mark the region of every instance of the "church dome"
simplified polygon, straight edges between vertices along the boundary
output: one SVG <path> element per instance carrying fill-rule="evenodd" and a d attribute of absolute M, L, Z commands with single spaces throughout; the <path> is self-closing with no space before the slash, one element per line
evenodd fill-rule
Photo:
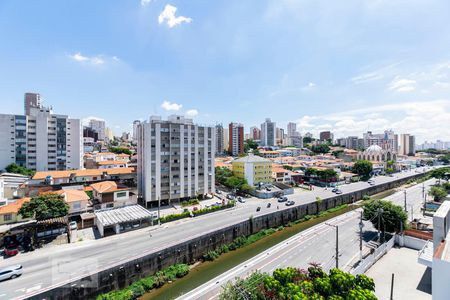
<path fill-rule="evenodd" d="M 381 147 L 377 145 L 371 145 L 371 146 L 367 148 L 364 152 L 366 153 L 364 154 L 373 155 L 377 155 L 382 154 L 383 151 Z"/>

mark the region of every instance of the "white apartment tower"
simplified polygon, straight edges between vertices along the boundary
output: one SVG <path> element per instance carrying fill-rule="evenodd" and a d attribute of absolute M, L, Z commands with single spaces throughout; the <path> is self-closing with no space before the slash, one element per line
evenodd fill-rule
<path fill-rule="evenodd" d="M 265 122 L 261 124 L 261 145 L 264 146 L 275 146 L 276 144 L 276 123 L 272 122 L 270 118 L 266 118 Z"/>
<path fill-rule="evenodd" d="M 134 121 L 133 122 L 133 126 L 132 141 L 135 143 L 137 143 L 138 137 L 138 127 L 141 122 L 139 121 L 141 120 L 136 120 Z"/>
<path fill-rule="evenodd" d="M 401 134 L 400 137 L 399 150 L 399 154 L 402 155 L 408 155 L 410 156 L 415 155 L 415 137 L 411 135 L 407 134 Z"/>
<path fill-rule="evenodd" d="M 216 141 L 216 148 L 215 146 L 216 151 L 216 155 L 221 155 L 223 154 L 225 149 L 224 146 L 224 129 L 222 124 L 217 124 L 215 127 L 215 134 L 216 138 L 215 143 Z"/>
<path fill-rule="evenodd" d="M 161 117 L 152 116 L 149 121 L 142 122 L 138 127 L 138 142 L 137 149 L 138 159 L 137 163 L 138 193 L 147 207 L 158 205 L 158 199 L 163 204 L 168 204 L 172 202 L 195 197 L 200 194 L 215 193 L 215 174 L 214 170 L 215 148 L 215 128 L 197 125 L 193 124 L 192 120 L 180 116 L 174 115 L 168 117 L 168 120 L 162 120 Z"/>
<path fill-rule="evenodd" d="M 53 114 L 51 108 L 43 107 L 39 102 L 36 107 L 33 103 L 28 106 L 28 115 L 18 115 L 0 114 L 0 169 L 4 169 L 8 165 L 12 163 L 37 171 L 79 169 L 83 167 L 83 143 L 81 123 L 79 119 L 71 119 L 65 115 L 59 115 Z M 24 103 L 26 107 L 30 103 Z"/>
<path fill-rule="evenodd" d="M 93 119 L 89 119 L 89 127 L 98 133 L 98 140 L 103 141 L 105 140 L 105 133 L 106 125 L 104 120 L 103 120 L 92 118 Z"/>

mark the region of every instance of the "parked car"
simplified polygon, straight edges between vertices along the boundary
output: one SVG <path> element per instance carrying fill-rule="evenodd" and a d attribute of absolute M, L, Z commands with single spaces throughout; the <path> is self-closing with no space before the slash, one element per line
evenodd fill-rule
<path fill-rule="evenodd" d="M 264 188 L 267 190 L 265 191 L 271 191 L 271 188 L 269 187 Z"/>
<path fill-rule="evenodd" d="M 337 188 L 336 187 L 332 189 L 332 192 L 335 192 L 339 189 Z"/>
<path fill-rule="evenodd" d="M 216 190 L 217 195 L 218 194 L 222 194 L 223 193 L 219 190 Z"/>
<path fill-rule="evenodd" d="M 239 196 L 237 199 L 239 201 L 237 202 L 244 203 L 246 202 L 244 198 L 243 200 L 243 198 Z"/>
<path fill-rule="evenodd" d="M 77 222 L 75 221 L 71 221 L 69 224 L 70 229 L 72 230 L 76 230 L 77 228 Z"/>
<path fill-rule="evenodd" d="M 227 199 L 232 200 L 234 200 L 235 197 L 231 194 L 228 194 L 227 197 Z"/>
<path fill-rule="evenodd" d="M 9 257 L 17 255 L 19 253 L 18 246 L 15 244 L 9 244 L 5 246 L 4 251 L 4 255 L 7 257 Z"/>
<path fill-rule="evenodd" d="M 23 269 L 21 265 L 15 265 L 11 266 L 3 268 L 0 269 L 0 280 L 13 279 L 21 275 L 22 275 Z"/>
<path fill-rule="evenodd" d="M 336 189 L 335 193 L 338 194 L 342 194 L 343 193 L 342 190 L 338 189 Z"/>
<path fill-rule="evenodd" d="M 288 201 L 288 198 L 285 196 L 280 197 L 278 198 L 278 202 L 280 203 Z"/>
<path fill-rule="evenodd" d="M 291 200 L 287 201 L 285 205 L 287 206 L 291 206 L 295 204 L 295 202 Z"/>

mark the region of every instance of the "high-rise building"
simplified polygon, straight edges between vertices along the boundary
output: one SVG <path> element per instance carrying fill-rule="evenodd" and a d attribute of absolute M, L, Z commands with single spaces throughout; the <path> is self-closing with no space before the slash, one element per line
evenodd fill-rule
<path fill-rule="evenodd" d="M 224 147 L 224 151 L 228 151 L 229 149 L 229 128 L 225 127 L 224 129 L 223 127 L 223 137 Z"/>
<path fill-rule="evenodd" d="M 321 133 L 320 131 L 319 137 L 321 141 L 324 141 L 333 140 L 333 134 L 329 131 L 322 131 Z"/>
<path fill-rule="evenodd" d="M 108 141 L 112 141 L 114 139 L 114 135 L 112 129 L 108 127 L 106 127 L 105 130 L 105 139 Z"/>
<path fill-rule="evenodd" d="M 261 138 L 261 130 L 257 127 L 254 126 L 250 128 L 250 139 L 257 141 L 259 141 Z"/>
<path fill-rule="evenodd" d="M 399 153 L 401 155 L 408 155 L 410 156 L 415 155 L 415 137 L 411 135 L 407 134 L 400 134 Z"/>
<path fill-rule="evenodd" d="M 88 125 L 90 128 L 98 133 L 98 140 L 103 141 L 105 140 L 105 121 L 103 120 L 92 118 L 90 119 L 89 120 L 89 125 Z"/>
<path fill-rule="evenodd" d="M 137 163 L 138 191 L 139 196 L 147 206 L 157 206 L 160 199 L 162 204 L 167 204 L 189 198 L 196 197 L 200 194 L 215 193 L 215 174 L 214 170 L 215 148 L 215 128 L 196 125 L 190 120 L 178 115 L 168 116 L 168 120 L 163 120 L 159 117 L 154 116 L 147 121 L 142 122 L 138 127 Z"/>
<path fill-rule="evenodd" d="M 306 132 L 304 136 L 308 138 L 313 138 L 313 134 L 309 132 L 307 132 L 307 134 Z"/>
<path fill-rule="evenodd" d="M 137 143 L 137 133 L 138 129 L 137 129 L 139 124 L 141 123 L 140 120 L 137 120 L 133 121 L 133 130 L 132 139 L 134 143 Z"/>
<path fill-rule="evenodd" d="M 30 113 L 31 107 L 35 107 L 36 108 L 41 107 L 42 103 L 40 94 L 36 93 L 25 93 L 24 98 L 24 113 L 25 115 L 29 115 Z"/>
<path fill-rule="evenodd" d="M 38 171 L 76 169 L 82 168 L 83 164 L 83 140 L 81 123 L 79 119 L 72 119 L 65 115 L 60 115 L 54 114 L 51 108 L 43 107 L 41 103 L 34 107 L 34 103 L 28 107 L 29 110 L 27 115 L 18 115 L 0 114 L 0 169 L 4 169 L 9 164 L 14 163 L 27 168 Z"/>
<path fill-rule="evenodd" d="M 234 156 L 237 156 L 244 153 L 244 126 L 240 123 L 235 123 L 233 122 L 229 124 L 229 153 Z"/>
<path fill-rule="evenodd" d="M 297 131 L 296 126 L 297 128 L 297 124 L 292 122 L 289 122 L 287 125 L 287 131 L 288 137 L 294 136 L 295 135 Z"/>
<path fill-rule="evenodd" d="M 374 134 L 370 131 L 367 131 L 369 132 L 363 134 L 364 146 L 365 150 L 366 149 L 372 145 L 376 145 L 380 146 L 383 150 L 388 150 L 397 153 L 398 151 L 398 136 L 391 130 L 385 130 L 384 133 L 378 134 Z"/>
<path fill-rule="evenodd" d="M 224 152 L 224 129 L 222 125 L 223 124 L 218 124 L 215 126 L 216 134 L 215 132 L 216 139 L 215 141 L 216 145 L 216 155 L 222 155 Z"/>
<path fill-rule="evenodd" d="M 261 124 L 261 145 L 264 146 L 275 146 L 276 144 L 276 123 L 272 122 L 270 118 L 266 118 L 265 122 Z"/>

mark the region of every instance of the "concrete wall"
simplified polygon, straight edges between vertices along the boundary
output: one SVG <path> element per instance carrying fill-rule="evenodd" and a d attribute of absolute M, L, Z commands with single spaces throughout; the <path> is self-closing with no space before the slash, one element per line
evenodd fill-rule
<path fill-rule="evenodd" d="M 402 179 L 379 186 L 368 186 L 366 189 L 348 194 L 337 195 L 317 202 L 296 206 L 282 211 L 278 211 L 246 220 L 228 227 L 207 232 L 203 235 L 156 252 L 135 259 L 126 263 L 114 266 L 78 280 L 73 281 L 62 286 L 52 288 L 36 296 L 32 296 L 28 299 L 88 299 L 115 289 L 120 289 L 143 277 L 151 275 L 162 269 L 178 263 L 185 263 L 190 264 L 202 258 L 203 254 L 224 244 L 229 243 L 239 236 L 246 236 L 267 228 L 277 227 L 299 219 L 309 214 L 314 214 L 344 204 L 348 204 L 361 199 L 366 194 L 371 195 L 399 186 L 411 178 L 420 177 L 419 173 L 407 179 Z"/>

